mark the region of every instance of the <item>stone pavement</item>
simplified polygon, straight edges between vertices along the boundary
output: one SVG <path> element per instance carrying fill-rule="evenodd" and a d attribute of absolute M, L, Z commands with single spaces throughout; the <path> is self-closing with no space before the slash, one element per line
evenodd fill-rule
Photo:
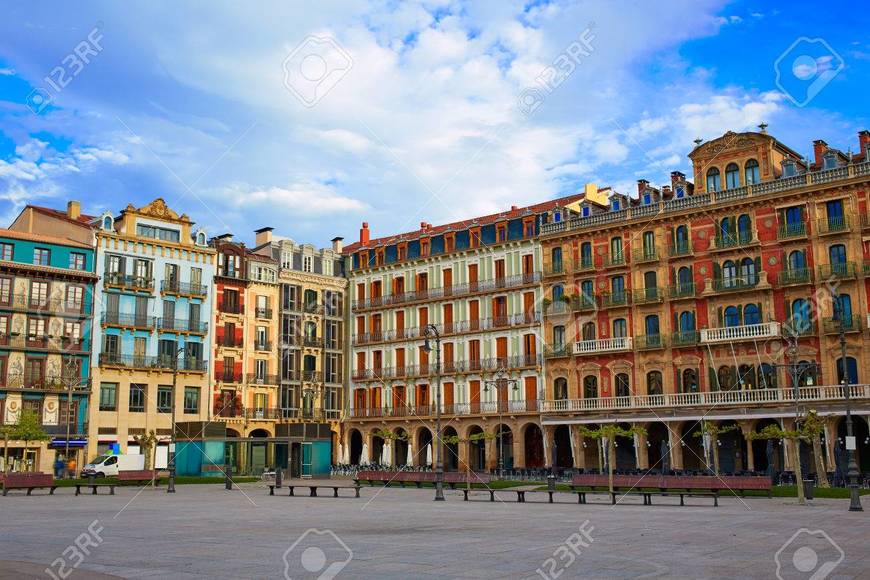
<path fill-rule="evenodd" d="M 116 496 L 73 496 L 73 489 L 59 489 L 55 496 L 14 494 L 0 500 L 0 578 L 64 578 L 58 571 L 75 570 L 69 578 L 99 577 L 170 578 L 285 578 L 333 577 L 343 578 L 558 578 L 775 578 L 777 573 L 776 554 L 794 534 L 795 538 L 780 554 L 782 578 L 807 577 L 824 565 L 834 566 L 831 578 L 870 578 L 870 512 L 848 513 L 848 500 L 819 500 L 805 509 L 788 499 L 722 499 L 717 510 L 706 497 L 688 500 L 692 505 L 680 509 L 674 498 L 653 498 L 657 505 L 645 507 L 634 497 L 613 508 L 603 496 L 589 496 L 599 504 L 578 505 L 566 495 L 562 504 L 489 502 L 486 492 L 475 494 L 480 501 L 464 503 L 460 491 L 447 491 L 447 503 L 432 502 L 432 489 L 362 488 L 362 499 L 270 496 L 261 484 L 245 484 L 230 492 L 217 485 L 181 485 L 173 496 L 160 489 L 118 488 Z M 831 537 L 801 532 L 802 528 L 824 531 Z M 578 533 L 585 520 L 589 536 Z M 798 577 L 796 566 L 810 570 Z"/>

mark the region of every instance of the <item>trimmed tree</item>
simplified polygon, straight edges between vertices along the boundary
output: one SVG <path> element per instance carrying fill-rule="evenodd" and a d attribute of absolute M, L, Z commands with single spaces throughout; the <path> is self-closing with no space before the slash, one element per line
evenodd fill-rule
<path fill-rule="evenodd" d="M 584 438 L 586 437 L 597 440 L 606 445 L 607 462 L 608 472 L 608 484 L 609 490 L 612 494 L 614 490 L 613 483 L 613 474 L 615 459 L 616 437 L 630 438 L 633 439 L 635 435 L 647 435 L 646 430 L 640 427 L 633 427 L 626 429 L 621 427 L 616 424 L 609 424 L 601 426 L 597 429 L 591 429 L 584 426 L 580 426 L 580 433 Z"/>
<path fill-rule="evenodd" d="M 738 426 L 734 424 L 723 427 L 718 426 L 713 423 L 708 421 L 703 421 L 701 430 L 692 433 L 694 437 L 700 437 L 709 436 L 709 444 L 713 458 L 713 470 L 715 475 L 719 476 L 719 460 L 718 439 L 720 435 L 737 430 Z M 705 456 L 705 464 L 708 459 Z M 708 462 L 708 469 L 711 467 Z"/>
<path fill-rule="evenodd" d="M 49 440 L 49 435 L 43 430 L 41 419 L 36 413 L 30 410 L 22 410 L 20 414 L 17 422 L 9 427 L 6 436 L 8 439 L 24 441 L 24 456 L 26 457 L 30 442 Z"/>

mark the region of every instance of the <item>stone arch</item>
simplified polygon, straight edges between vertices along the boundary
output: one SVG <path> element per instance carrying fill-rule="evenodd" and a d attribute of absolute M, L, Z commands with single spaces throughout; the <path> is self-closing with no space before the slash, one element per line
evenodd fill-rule
<path fill-rule="evenodd" d="M 442 447 L 443 451 L 442 457 L 445 471 L 458 471 L 460 464 L 460 449 L 458 443 L 444 442 Z M 458 433 L 453 426 L 448 425 L 442 429 L 442 435 L 444 438 L 457 437 Z M 437 460 L 433 454 L 433 463 Z"/>
<path fill-rule="evenodd" d="M 555 449 L 555 459 L 554 468 L 570 469 L 574 467 L 574 462 L 570 428 L 568 425 L 559 425 L 554 428 L 553 434 Z"/>
<path fill-rule="evenodd" d="M 413 450 L 414 456 L 414 465 L 419 466 L 434 466 L 435 460 L 435 451 L 433 443 L 433 433 L 427 426 L 420 426 L 416 431 L 414 439 L 414 445 Z"/>
<path fill-rule="evenodd" d="M 386 442 L 384 438 L 372 431 L 370 434 L 370 438 L 371 442 L 369 446 L 369 455 L 370 463 L 377 464 L 383 464 L 383 455 Z"/>
<path fill-rule="evenodd" d="M 404 466 L 410 463 L 409 450 L 409 436 L 406 430 L 402 427 L 398 427 L 393 430 L 395 437 L 391 442 L 392 444 L 392 465 L 399 467 Z"/>
<path fill-rule="evenodd" d="M 701 441 L 701 437 L 696 437 L 695 433 L 701 430 L 701 421 L 685 421 L 680 427 L 678 433 L 680 437 L 680 445 L 682 450 L 683 466 L 684 470 L 691 471 L 704 471 L 706 467 L 703 445 Z"/>
<path fill-rule="evenodd" d="M 667 425 L 659 421 L 655 421 L 646 426 L 647 434 L 646 440 L 647 440 L 646 450 L 648 463 L 648 468 L 652 471 L 665 472 L 674 468 L 670 463 L 669 450 L 669 431 Z"/>
<path fill-rule="evenodd" d="M 472 424 L 466 428 L 466 435 L 468 454 L 468 462 L 472 471 L 486 471 L 486 439 L 481 439 L 474 441 L 469 440 L 472 436 L 484 433 L 484 429 L 478 425 Z"/>
<path fill-rule="evenodd" d="M 505 423 L 497 424 L 493 429 L 496 459 L 497 465 L 499 464 L 505 469 L 512 469 L 515 463 L 514 452 L 514 435 L 513 431 L 509 425 Z"/>
<path fill-rule="evenodd" d="M 363 445 L 364 441 L 362 434 L 358 429 L 350 429 L 348 434 L 349 456 L 350 465 L 360 465 L 362 458 Z"/>
<path fill-rule="evenodd" d="M 546 452 L 544 445 L 543 433 L 540 426 L 537 423 L 531 422 L 524 425 L 521 429 L 523 440 L 525 463 L 526 468 L 538 468 L 543 467 L 546 463 Z"/>

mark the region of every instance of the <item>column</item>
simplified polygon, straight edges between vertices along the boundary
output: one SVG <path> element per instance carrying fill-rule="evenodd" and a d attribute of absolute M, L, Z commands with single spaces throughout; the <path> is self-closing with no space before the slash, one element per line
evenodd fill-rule
<path fill-rule="evenodd" d="M 676 470 L 680 470 L 684 469 L 683 456 L 683 450 L 679 434 L 679 423 L 667 423 L 668 428 L 670 450 L 669 448 L 671 469 Z"/>
<path fill-rule="evenodd" d="M 524 469 L 526 466 L 525 449 L 523 443 L 524 439 L 521 434 L 521 430 L 517 429 L 513 435 L 513 448 L 514 464 L 516 468 Z"/>
<path fill-rule="evenodd" d="M 541 432 L 542 434 L 542 441 L 544 453 L 544 466 L 549 469 L 553 467 L 553 460 L 555 436 L 555 426 L 542 426 Z"/>
<path fill-rule="evenodd" d="M 746 458 L 746 463 L 745 468 L 749 471 L 755 471 L 754 454 L 754 450 L 753 441 L 747 436 L 753 432 L 752 423 L 745 421 L 740 421 L 738 424 L 746 442 L 747 449 Z"/>
<path fill-rule="evenodd" d="M 585 469 L 586 467 L 584 448 L 582 446 L 583 437 L 579 433 L 579 429 L 574 425 L 568 425 L 571 440 L 573 459 L 573 467 L 576 469 Z"/>
<path fill-rule="evenodd" d="M 649 461 L 649 456 L 647 444 L 649 438 L 644 434 L 637 434 L 636 449 L 636 468 L 639 469 L 646 470 L 650 468 Z M 661 464 L 656 465 L 656 469 L 661 469 Z"/>
<path fill-rule="evenodd" d="M 490 438 L 485 440 L 486 469 L 487 471 L 498 468 L 498 447 L 497 438 Z"/>

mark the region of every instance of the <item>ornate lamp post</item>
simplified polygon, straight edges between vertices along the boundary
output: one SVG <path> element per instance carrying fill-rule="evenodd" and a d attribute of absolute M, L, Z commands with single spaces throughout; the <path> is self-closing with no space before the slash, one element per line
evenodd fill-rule
<path fill-rule="evenodd" d="M 178 365 L 179 356 L 185 351 L 185 347 L 181 347 L 177 351 L 173 359 L 173 375 L 171 395 L 171 434 L 169 456 L 169 480 L 167 486 L 167 493 L 175 493 L 176 459 L 176 407 L 176 395 L 177 385 Z"/>
<path fill-rule="evenodd" d="M 494 380 L 485 381 L 484 388 L 484 392 L 488 392 L 490 386 L 495 387 L 499 419 L 498 446 L 499 446 L 498 463 L 498 468 L 499 476 L 503 478 L 504 462 L 503 425 L 502 423 L 503 408 L 498 398 L 502 388 L 506 388 L 510 385 L 515 393 L 519 388 L 517 379 L 506 377 L 507 374 L 505 368 L 500 368 L 496 371 Z"/>
<path fill-rule="evenodd" d="M 435 501 L 445 501 L 443 490 L 444 470 L 442 452 L 443 443 L 442 438 L 441 411 L 441 354 L 440 333 L 434 324 L 430 324 L 425 327 L 424 332 L 425 341 L 423 348 L 425 352 L 430 353 L 433 349 L 430 342 L 430 337 L 434 337 L 435 342 L 436 362 L 435 370 L 437 383 L 436 392 L 436 458 Z"/>
<path fill-rule="evenodd" d="M 854 434 L 851 412 L 850 387 L 850 379 L 847 361 L 847 353 L 845 332 L 847 322 L 842 306 L 839 293 L 833 294 L 835 318 L 839 321 L 839 339 L 841 351 L 841 369 L 845 403 L 847 436 L 846 443 L 848 458 L 848 465 L 847 474 L 849 479 L 850 497 L 849 511 L 863 511 L 858 486 L 858 468 L 855 457 L 857 445 Z"/>

